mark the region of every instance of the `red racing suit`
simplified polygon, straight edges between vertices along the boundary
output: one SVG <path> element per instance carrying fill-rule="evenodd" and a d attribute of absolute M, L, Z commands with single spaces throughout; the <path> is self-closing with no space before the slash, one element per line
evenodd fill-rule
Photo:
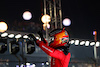
<path fill-rule="evenodd" d="M 51 56 L 51 67 L 68 67 L 68 66 L 70 59 L 71 54 L 69 52 L 66 56 L 63 51 L 58 49 L 55 49 L 47 45 L 49 43 L 45 43 L 42 41 L 38 41 L 36 42 L 41 49 L 50 56 Z"/>

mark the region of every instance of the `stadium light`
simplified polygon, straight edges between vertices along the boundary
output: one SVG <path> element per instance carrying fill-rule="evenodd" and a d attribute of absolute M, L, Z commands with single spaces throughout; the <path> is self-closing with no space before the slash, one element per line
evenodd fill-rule
<path fill-rule="evenodd" d="M 8 28 L 7 24 L 4 22 L 0 22 L 0 32 L 5 32 Z"/>
<path fill-rule="evenodd" d="M 36 39 L 39 39 L 39 37 L 36 37 Z"/>
<path fill-rule="evenodd" d="M 25 20 L 29 20 L 33 17 L 32 16 L 31 12 L 27 11 L 26 10 L 23 14 L 23 19 Z"/>
<path fill-rule="evenodd" d="M 46 14 L 47 15 L 43 15 L 41 18 L 41 21 L 45 24 L 46 24 L 51 21 L 51 17 L 50 16 Z"/>
<path fill-rule="evenodd" d="M 76 41 L 72 40 L 68 43 L 73 44 L 74 44 L 74 42 Z"/>
<path fill-rule="evenodd" d="M 36 65 L 34 64 L 32 64 L 31 67 L 36 67 Z"/>
<path fill-rule="evenodd" d="M 81 41 L 80 44 L 80 45 L 84 45 L 85 43 L 85 41 Z"/>
<path fill-rule="evenodd" d="M 71 20 L 69 18 L 65 18 L 63 21 L 63 25 L 66 26 L 70 26 L 71 24 Z"/>
<path fill-rule="evenodd" d="M 46 65 L 49 65 L 49 62 L 46 62 Z"/>
<path fill-rule="evenodd" d="M 96 42 L 96 47 L 99 47 L 100 46 L 100 42 Z"/>
<path fill-rule="evenodd" d="M 45 30 L 46 25 L 48 29 L 50 28 L 50 24 L 46 23 L 48 24 L 44 23 L 46 24 L 43 24 L 43 29 Z"/>
<path fill-rule="evenodd" d="M 6 33 L 2 33 L 1 36 L 1 37 L 5 37 L 8 36 L 8 33 L 4 32 Z"/>
<path fill-rule="evenodd" d="M 23 38 L 27 39 L 29 37 L 26 35 L 24 35 Z"/>
<path fill-rule="evenodd" d="M 14 34 L 9 34 L 8 37 L 10 38 L 14 38 Z"/>
<path fill-rule="evenodd" d="M 93 35 L 97 35 L 97 32 L 95 31 L 93 31 Z"/>
<path fill-rule="evenodd" d="M 90 46 L 94 46 L 95 44 L 95 42 L 91 42 L 90 45 Z"/>
<path fill-rule="evenodd" d="M 85 42 L 85 46 L 89 46 L 89 43 L 91 42 L 87 41 Z"/>
<path fill-rule="evenodd" d="M 75 40 L 75 45 L 79 45 L 79 40 Z"/>
<path fill-rule="evenodd" d="M 26 63 L 27 66 L 32 65 L 30 63 Z"/>
<path fill-rule="evenodd" d="M 50 16 L 46 14 L 47 15 L 43 15 L 41 18 L 41 20 L 44 24 L 43 25 L 43 29 L 47 31 L 47 28 L 50 28 L 50 26 L 49 22 L 51 21 L 51 17 Z"/>
<path fill-rule="evenodd" d="M 17 39 L 22 37 L 22 35 L 20 34 L 18 34 L 14 37 Z"/>
<path fill-rule="evenodd" d="M 100 46 L 100 42 L 98 40 L 97 42 L 93 41 L 85 40 L 81 41 L 83 40 L 77 40 L 79 39 L 73 40 L 73 39 L 69 41 L 69 44 L 79 45 L 82 46 L 80 45 L 90 46 L 88 45 L 93 46 L 99 47 Z"/>

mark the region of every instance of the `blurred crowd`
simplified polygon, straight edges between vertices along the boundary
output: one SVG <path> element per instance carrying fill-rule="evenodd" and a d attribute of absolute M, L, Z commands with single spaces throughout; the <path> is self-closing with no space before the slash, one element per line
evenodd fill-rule
<path fill-rule="evenodd" d="M 9 24 L 9 30 L 14 31 L 18 31 L 25 32 L 34 33 L 38 31 L 42 28 L 42 23 L 38 23 L 26 21 L 19 22 L 15 21 L 14 23 Z"/>

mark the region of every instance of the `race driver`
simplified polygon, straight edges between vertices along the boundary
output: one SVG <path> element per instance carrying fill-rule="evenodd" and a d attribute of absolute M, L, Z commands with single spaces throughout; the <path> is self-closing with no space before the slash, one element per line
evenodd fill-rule
<path fill-rule="evenodd" d="M 69 38 L 69 36 L 66 30 L 62 29 L 56 29 L 52 31 L 51 31 L 49 35 L 53 37 L 54 37 L 54 39 L 49 45 L 48 47 L 48 43 L 45 39 L 45 42 L 43 41 L 36 40 L 36 44 L 46 53 L 50 56 L 51 56 L 51 67 L 68 67 L 71 55 L 69 51 L 68 53 L 69 47 L 71 45 L 68 44 Z"/>

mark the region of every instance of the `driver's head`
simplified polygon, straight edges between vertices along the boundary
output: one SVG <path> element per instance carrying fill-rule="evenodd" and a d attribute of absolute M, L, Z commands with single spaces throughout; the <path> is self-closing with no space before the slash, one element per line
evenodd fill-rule
<path fill-rule="evenodd" d="M 68 43 L 69 40 L 69 36 L 66 30 L 62 29 L 56 29 L 52 31 L 51 31 L 49 35 L 52 37 L 54 37 L 54 42 L 53 40 L 50 44 L 50 47 L 56 48 L 62 46 L 67 46 L 64 44 Z"/>

